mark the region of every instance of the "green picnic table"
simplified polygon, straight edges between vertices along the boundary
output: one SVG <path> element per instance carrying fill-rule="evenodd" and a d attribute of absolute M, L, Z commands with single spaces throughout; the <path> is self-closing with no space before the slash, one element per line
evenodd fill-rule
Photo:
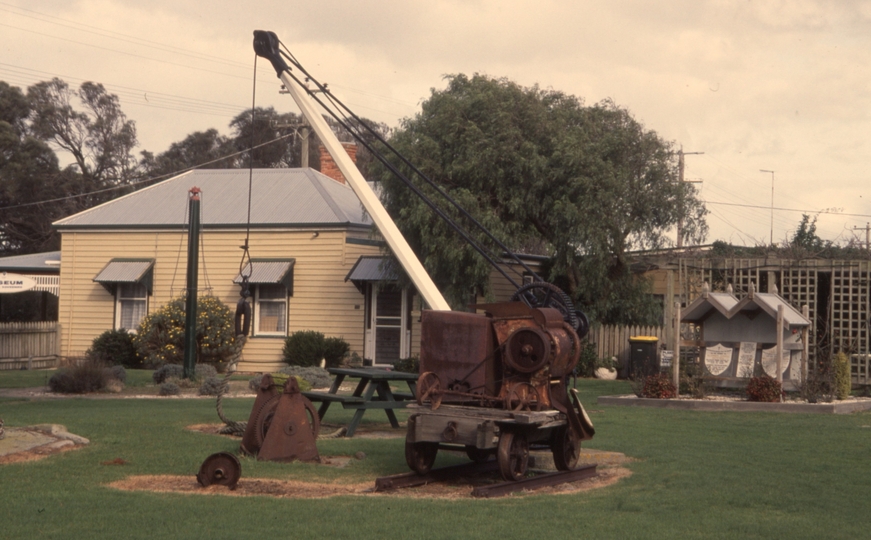
<path fill-rule="evenodd" d="M 416 390 L 417 374 L 377 368 L 329 368 L 328 370 L 335 378 L 328 392 L 309 391 L 301 393 L 311 401 L 321 403 L 318 412 L 321 421 L 332 403 L 341 403 L 344 409 L 357 409 L 344 436 L 352 437 L 367 409 L 381 409 L 385 411 L 392 427 L 396 428 L 400 427 L 393 409 L 405 408 L 410 400 L 416 399 Z M 352 395 L 338 394 L 339 388 L 346 377 L 360 379 Z M 410 389 L 409 393 L 391 392 L 390 383 L 405 381 Z"/>

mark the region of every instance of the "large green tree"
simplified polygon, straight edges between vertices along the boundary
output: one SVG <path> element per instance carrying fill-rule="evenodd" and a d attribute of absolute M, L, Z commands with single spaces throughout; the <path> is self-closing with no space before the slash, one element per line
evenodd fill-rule
<path fill-rule="evenodd" d="M 669 244 L 666 233 L 682 219 L 684 236 L 692 242 L 705 236 L 704 207 L 690 186 L 678 183 L 677 158 L 674 146 L 643 126 L 628 111 L 607 100 L 587 107 L 578 98 L 556 91 L 522 87 L 510 81 L 480 75 L 447 77 L 447 89 L 434 90 L 417 115 L 404 121 L 389 142 L 446 191 L 513 250 L 528 251 L 531 245 L 552 258 L 545 277 L 560 284 L 592 317 L 604 322 L 647 322 L 655 316 L 656 306 L 647 292 L 647 283 L 632 274 L 627 254 L 632 249 L 649 249 Z M 381 175 L 387 209 L 451 303 L 461 308 L 474 288 L 486 290 L 490 267 L 399 181 L 386 172 Z M 427 185 L 419 184 L 420 189 L 438 199 Z"/>

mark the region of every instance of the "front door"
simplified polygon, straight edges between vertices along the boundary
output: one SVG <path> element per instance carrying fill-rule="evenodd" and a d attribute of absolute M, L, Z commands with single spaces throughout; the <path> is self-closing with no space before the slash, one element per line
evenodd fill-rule
<path fill-rule="evenodd" d="M 391 365 L 399 359 L 408 357 L 410 348 L 410 329 L 408 325 L 410 314 L 410 304 L 407 289 L 401 289 L 397 287 L 383 287 L 379 289 L 377 284 L 367 284 L 368 316 L 364 357 L 377 365 Z"/>

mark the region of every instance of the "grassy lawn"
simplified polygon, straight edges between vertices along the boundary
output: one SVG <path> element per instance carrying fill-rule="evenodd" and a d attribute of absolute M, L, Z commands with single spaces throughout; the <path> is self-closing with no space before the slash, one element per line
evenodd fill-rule
<path fill-rule="evenodd" d="M 820 415 L 680 411 L 597 406 L 595 396 L 630 392 L 625 382 L 579 381 L 580 394 L 598 430 L 590 448 L 622 452 L 637 460 L 627 465 L 634 474 L 612 486 L 587 493 L 480 500 L 434 500 L 387 497 L 343 497 L 315 500 L 291 500 L 130 492 L 110 490 L 105 484 L 129 475 L 150 474 L 194 475 L 205 457 L 217 451 L 237 451 L 238 441 L 184 430 L 188 424 L 217 422 L 213 400 L 121 400 L 106 399 L 26 400 L 0 399 L 0 414 L 9 426 L 56 422 L 91 440 L 89 447 L 29 463 L 0 465 L 0 507 L 2 538 L 246 538 L 251 537 L 350 538 L 623 538 L 863 538 L 871 526 L 867 492 L 871 481 L 868 453 L 871 414 L 826 416 Z M 278 464 L 242 459 L 243 478 L 263 477 L 349 483 L 369 481 L 378 476 L 406 471 L 402 439 L 351 439 L 319 440 L 319 452 L 326 456 L 365 452 L 367 457 L 342 469 L 306 464 Z M 225 399 L 224 409 L 231 418 L 247 419 L 253 399 Z M 330 423 L 348 422 L 352 413 L 334 405 L 325 420 Z M 23 375 L 0 373 L 0 387 L 15 386 Z M 385 422 L 384 414 L 370 410 L 363 422 Z M 123 466 L 99 465 L 117 457 L 130 462 Z M 454 458 L 439 457 L 443 465 Z"/>

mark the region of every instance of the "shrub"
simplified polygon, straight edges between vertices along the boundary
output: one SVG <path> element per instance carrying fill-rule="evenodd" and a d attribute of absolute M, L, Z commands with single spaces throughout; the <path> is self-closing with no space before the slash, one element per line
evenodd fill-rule
<path fill-rule="evenodd" d="M 206 395 L 217 396 L 221 392 L 223 385 L 223 380 L 215 376 L 211 376 L 204 379 L 198 391 L 199 395 Z"/>
<path fill-rule="evenodd" d="M 271 375 L 275 384 L 282 389 L 289 376 L 293 376 L 297 381 L 297 383 L 301 391 L 308 391 L 312 389 L 312 384 L 300 376 L 298 375 L 291 375 L 284 373 L 272 373 Z M 264 374 L 259 374 L 249 380 L 249 389 L 256 392 L 259 388 Z M 305 369 L 320 369 L 318 368 L 302 368 Z"/>
<path fill-rule="evenodd" d="M 659 373 L 644 378 L 642 389 L 642 397 L 658 399 L 670 399 L 676 397 L 677 391 L 672 381 L 670 376 L 664 373 Z"/>
<path fill-rule="evenodd" d="M 50 378 L 48 384 L 50 391 L 61 393 L 73 393 L 80 394 L 100 391 L 104 388 L 109 377 L 103 365 L 91 360 L 87 360 L 79 365 L 59 371 Z"/>
<path fill-rule="evenodd" d="M 164 396 L 168 396 L 179 395 L 181 390 L 179 386 L 172 382 L 165 382 L 159 385 L 159 395 Z"/>
<path fill-rule="evenodd" d="M 109 365 L 120 365 L 129 368 L 139 368 L 144 366 L 143 362 L 138 356 L 133 341 L 133 335 L 124 329 L 108 330 L 103 333 L 94 339 L 91 346 L 85 354 L 96 361 Z"/>
<path fill-rule="evenodd" d="M 777 402 L 781 401 L 783 394 L 781 384 L 775 379 L 765 374 L 751 378 L 748 383 L 746 389 L 747 398 L 751 401 L 762 402 Z"/>
<path fill-rule="evenodd" d="M 337 337 L 327 337 L 324 341 L 324 352 L 323 357 L 325 360 L 327 367 L 336 367 L 341 366 L 348 355 L 350 351 L 350 346 L 343 338 Z"/>
<path fill-rule="evenodd" d="M 300 379 L 314 388 L 326 388 L 331 386 L 332 382 L 332 378 L 328 371 L 319 367 L 310 367 L 288 366 L 279 370 L 279 374 L 292 375 Z"/>
<path fill-rule="evenodd" d="M 321 360 L 325 360 L 327 367 L 335 367 L 341 365 L 350 350 L 350 346 L 344 339 L 336 337 L 326 338 L 321 332 L 313 331 L 297 331 L 286 338 L 283 350 L 283 359 L 290 365 L 307 367 L 308 366 L 320 366 Z"/>
<path fill-rule="evenodd" d="M 183 377 L 183 367 L 178 364 L 165 364 L 153 372 L 152 377 L 155 384 L 160 384 L 171 378 L 179 379 Z"/>
<path fill-rule="evenodd" d="M 151 368 L 159 367 L 165 364 L 179 364 L 183 362 L 185 341 L 185 298 L 180 296 L 144 318 L 141 323 L 137 333 L 133 338 L 133 343 L 145 366 Z M 196 334 L 197 351 L 196 356 L 198 362 L 220 362 L 228 359 L 232 354 L 234 326 L 233 314 L 225 304 L 215 297 L 207 296 L 198 299 Z"/>
<path fill-rule="evenodd" d="M 850 369 L 850 361 L 848 356 L 844 353 L 840 352 L 833 358 L 833 378 L 834 392 L 837 399 L 842 400 L 846 399 L 851 396 L 852 384 Z"/>
<path fill-rule="evenodd" d="M 412 373 L 419 373 L 419 359 L 417 356 L 413 356 L 406 359 L 401 359 L 393 364 L 394 370 L 401 372 Z"/>
<path fill-rule="evenodd" d="M 594 376 L 594 373 L 598 366 L 599 361 L 597 354 L 596 345 L 584 339 L 579 360 L 574 370 L 574 374 L 579 377 L 590 378 Z"/>
<path fill-rule="evenodd" d="M 105 374 L 107 378 L 113 379 L 118 381 L 122 383 L 126 383 L 127 376 L 126 371 L 123 366 L 119 365 L 115 365 L 105 369 Z"/>

